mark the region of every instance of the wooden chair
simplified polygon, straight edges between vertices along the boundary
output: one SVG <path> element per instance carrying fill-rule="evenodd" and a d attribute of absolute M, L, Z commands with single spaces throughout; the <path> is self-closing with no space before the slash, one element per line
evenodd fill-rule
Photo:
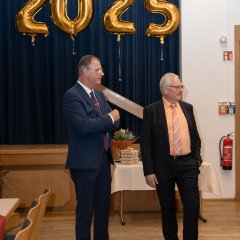
<path fill-rule="evenodd" d="M 38 222 L 39 214 L 41 206 L 40 201 L 38 200 L 33 200 L 30 208 L 27 215 L 27 218 L 31 219 L 33 223 L 32 226 L 33 224 L 32 228 L 31 235 L 28 240 L 31 240 L 32 236 L 32 234 L 34 231 L 34 230 L 38 228 Z"/>
<path fill-rule="evenodd" d="M 20 233 L 26 226 L 26 225 L 29 221 L 30 218 L 32 222 L 31 231 L 27 231 L 31 234 L 32 230 L 33 229 L 37 227 L 37 221 L 38 215 L 40 208 L 40 202 L 37 200 L 33 200 L 30 207 L 29 208 L 26 219 L 24 220 L 23 224 L 20 224 L 21 227 L 19 231 Z M 17 234 L 13 235 L 14 234 L 7 234 L 6 236 L 6 240 L 12 240 L 16 238 Z M 29 240 L 31 239 L 31 235 L 29 235 L 29 238 L 24 240 Z"/>
<path fill-rule="evenodd" d="M 31 205 L 28 211 L 26 219 L 24 221 L 20 230 L 16 235 L 7 234 L 5 240 L 37 240 L 38 235 L 40 230 L 40 225 L 46 209 L 47 203 L 49 199 L 50 195 L 51 192 L 49 188 L 48 188 L 44 190 L 44 193 L 39 196 L 38 199 L 32 201 Z M 28 225 L 29 219 L 31 219 L 31 228 L 27 232 L 22 235 L 22 233 L 18 236 L 18 233 L 19 233 L 27 227 L 24 225 Z M 16 236 L 20 237 L 22 238 L 15 238 L 18 237 Z M 29 235 L 24 235 L 26 234 L 31 234 Z M 24 237 L 27 236 L 29 237 Z"/>
<path fill-rule="evenodd" d="M 14 239 L 15 240 L 30 240 L 31 235 L 33 227 L 33 223 L 32 219 L 28 218 L 26 219 L 25 220 L 23 224 L 22 230 L 19 231 L 16 235 Z"/>
<path fill-rule="evenodd" d="M 15 235 L 6 235 L 5 240 L 30 240 L 31 238 L 31 236 L 33 225 L 32 219 L 28 218 L 26 218 L 24 222 L 20 231 Z"/>
<path fill-rule="evenodd" d="M 30 214 L 30 210 L 29 213 L 29 217 L 32 216 L 30 217 L 36 218 L 36 222 L 34 224 L 34 228 L 32 230 L 31 238 L 28 240 L 36 240 L 38 236 L 40 229 L 41 222 L 42 220 L 46 209 L 47 203 L 49 199 L 51 192 L 52 191 L 48 188 L 47 187 L 44 191 L 44 193 L 39 196 L 38 199 L 37 199 L 40 205 L 38 212 L 38 213 L 35 212 Z M 36 216 L 37 214 L 37 218 Z"/>

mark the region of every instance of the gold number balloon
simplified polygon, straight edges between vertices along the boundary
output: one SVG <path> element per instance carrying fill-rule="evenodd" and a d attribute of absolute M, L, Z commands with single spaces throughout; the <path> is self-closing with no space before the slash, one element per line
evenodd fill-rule
<path fill-rule="evenodd" d="M 161 43 L 163 43 L 164 36 L 168 35 L 172 33 L 178 28 L 180 21 L 180 14 L 178 9 L 175 5 L 164 0 L 145 0 L 145 7 L 149 12 L 154 13 L 159 13 L 165 16 L 165 20 L 163 24 L 158 24 L 150 23 L 148 28 L 145 33 L 149 36 L 154 36 L 161 37 Z"/>
<path fill-rule="evenodd" d="M 35 37 L 37 34 L 41 34 L 48 35 L 49 32 L 46 24 L 41 22 L 35 22 L 34 18 L 38 11 L 39 12 L 44 4 L 45 4 L 46 0 L 29 0 L 25 5 L 17 14 L 16 17 L 16 26 L 19 32 L 30 35 L 32 38 L 32 42 L 34 45 Z"/>
<path fill-rule="evenodd" d="M 133 4 L 135 0 L 118 0 L 105 12 L 104 17 L 104 26 L 106 31 L 118 34 L 125 33 L 135 33 L 136 31 L 134 23 L 125 21 L 122 21 L 120 18 L 123 13 Z"/>
<path fill-rule="evenodd" d="M 93 0 L 78 0 L 78 15 L 75 20 L 70 20 L 67 14 L 67 0 L 50 0 L 51 10 L 51 16 L 54 23 L 58 28 L 65 32 L 73 37 L 77 35 L 80 32 L 86 29 L 91 22 L 92 21 L 93 13 Z"/>

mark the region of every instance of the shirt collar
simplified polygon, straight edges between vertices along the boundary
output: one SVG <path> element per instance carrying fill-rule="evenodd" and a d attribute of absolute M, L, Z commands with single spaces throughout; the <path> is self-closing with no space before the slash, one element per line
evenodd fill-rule
<path fill-rule="evenodd" d="M 177 106 L 178 108 L 179 104 L 177 101 L 175 104 L 170 103 L 164 96 L 162 97 L 163 101 L 165 107 L 172 108 L 172 107 L 174 104 L 176 108 Z"/>
<path fill-rule="evenodd" d="M 82 86 L 89 96 L 92 91 L 94 92 L 94 90 L 92 90 L 87 87 L 78 80 L 77 82 Z"/>

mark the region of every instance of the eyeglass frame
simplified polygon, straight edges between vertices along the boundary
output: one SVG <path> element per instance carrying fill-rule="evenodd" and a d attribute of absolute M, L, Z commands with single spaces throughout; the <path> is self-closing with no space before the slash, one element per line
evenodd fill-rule
<path fill-rule="evenodd" d="M 171 87 L 175 89 L 176 90 L 182 90 L 186 87 L 183 85 L 176 86 L 172 85 L 168 85 L 168 84 L 165 86 L 170 87 Z"/>
<path fill-rule="evenodd" d="M 86 67 L 86 69 L 89 69 L 94 71 L 98 73 L 102 73 L 101 72 L 103 73 L 104 72 L 102 67 L 98 68 Z"/>

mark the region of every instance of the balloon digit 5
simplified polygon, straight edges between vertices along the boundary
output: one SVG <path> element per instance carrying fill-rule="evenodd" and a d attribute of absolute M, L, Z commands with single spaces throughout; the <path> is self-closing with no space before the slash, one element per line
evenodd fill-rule
<path fill-rule="evenodd" d="M 145 7 L 149 12 L 154 13 L 159 13 L 163 15 L 164 15 L 165 19 L 164 23 L 159 25 L 152 23 L 150 23 L 148 28 L 145 33 L 146 35 L 151 36 L 155 36 L 162 37 L 168 35 L 172 33 L 178 28 L 180 21 L 180 14 L 178 9 L 174 4 L 170 3 L 169 3 L 165 0 L 145 0 Z"/>

